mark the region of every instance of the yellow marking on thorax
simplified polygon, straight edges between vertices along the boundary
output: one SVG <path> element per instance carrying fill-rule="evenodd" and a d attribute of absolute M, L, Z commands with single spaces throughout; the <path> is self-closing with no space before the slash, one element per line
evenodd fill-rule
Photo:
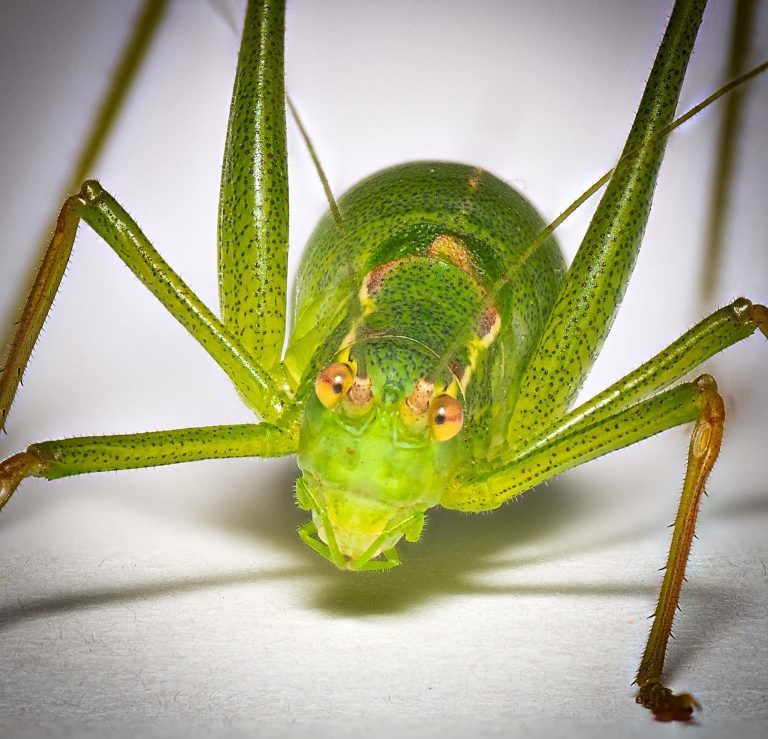
<path fill-rule="evenodd" d="M 427 256 L 437 258 L 450 263 L 462 270 L 474 278 L 477 279 L 476 269 L 474 264 L 464 242 L 458 237 L 452 234 L 445 233 L 437 236 L 430 245 L 427 252 Z"/>

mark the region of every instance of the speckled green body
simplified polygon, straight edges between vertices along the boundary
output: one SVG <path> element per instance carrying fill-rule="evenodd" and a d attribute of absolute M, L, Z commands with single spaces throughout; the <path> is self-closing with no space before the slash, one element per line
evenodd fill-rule
<path fill-rule="evenodd" d="M 463 324 L 476 318 L 482 298 L 502 275 L 505 268 L 543 229 L 544 223 L 530 204 L 508 185 L 486 171 L 459 163 L 421 162 L 397 166 L 373 175 L 353 188 L 338 201 L 344 224 L 340 231 L 327 213 L 314 232 L 302 257 L 295 288 L 294 333 L 284 361 L 300 379 L 299 398 L 307 396 L 319 368 L 332 361 L 342 348 L 365 277 L 379 266 L 401 259 L 395 269 L 401 273 L 393 295 L 376 296 L 375 309 L 362 320 L 369 333 L 383 332 L 388 337 L 369 342 L 369 368 L 379 391 L 384 378 L 402 385 L 406 393 L 434 362 Z M 552 237 L 525 264 L 495 298 L 502 325 L 486 356 L 480 357 L 465 391 L 465 443 L 492 456 L 495 447 L 505 440 L 509 409 L 513 406 L 521 369 L 552 308 L 565 267 L 559 249 Z M 456 265 L 447 257 L 428 254 L 436 237 L 446 234 L 456 237 L 465 248 L 470 267 Z M 465 349 L 457 359 L 466 367 L 470 360 Z M 315 327 L 310 338 L 301 330 L 305 326 Z"/>
<path fill-rule="evenodd" d="M 340 494 L 390 502 L 413 519 L 401 532 L 415 534 L 419 513 L 434 504 L 465 510 L 487 510 L 553 474 L 652 433 L 695 412 L 689 402 L 683 415 L 666 414 L 653 426 L 651 398 L 704 358 L 752 330 L 736 310 L 709 318 L 697 336 L 727 327 L 718 342 L 684 339 L 604 393 L 568 414 L 568 407 L 599 351 L 633 268 L 664 149 L 663 129 L 671 120 L 702 9 L 699 0 L 680 0 L 673 13 L 621 161 L 568 274 L 553 239 L 537 244 L 543 223 L 517 193 L 488 173 L 466 165 L 424 162 L 395 167 L 368 178 L 339 200 L 340 220 L 324 217 L 305 252 L 296 284 L 294 317 L 288 350 L 279 361 L 285 326 L 287 215 L 283 41 L 284 6 L 279 0 L 249 3 L 234 89 L 221 184 L 219 231 L 221 319 L 214 315 L 160 257 L 132 219 L 98 183 L 88 182 L 66 204 L 0 380 L 0 417 L 4 417 L 66 264 L 78 221 L 87 222 L 215 359 L 264 423 L 196 432 L 177 430 L 134 439 L 131 435 L 42 443 L 18 469 L 53 478 L 90 470 L 134 467 L 215 456 L 278 455 L 296 451 L 307 474 Z M 345 426 L 324 419 L 312 385 L 322 367 L 363 345 L 372 384 L 376 419 Z M 439 393 L 448 385 L 464 406 L 464 424 L 457 438 L 435 446 L 401 432 L 395 410 L 416 383 L 428 376 Z M 627 412 L 631 435 L 587 430 Z M 16 486 L 19 472 L 1 481 L 8 492 Z M 366 491 L 357 490 L 362 479 L 374 480 Z M 405 470 L 393 484 L 393 469 Z M 302 501 L 317 512 L 309 495 Z"/>
<path fill-rule="evenodd" d="M 437 504 L 456 469 L 489 461 L 506 445 L 509 423 L 523 367 L 553 305 L 564 270 L 563 258 L 553 237 L 534 253 L 495 297 L 491 312 L 498 315 L 499 325 L 485 343 L 480 338 L 486 327 L 478 325 L 438 379 L 446 388 L 456 377 L 463 379 L 464 429 L 458 440 L 442 443 L 398 439 L 397 409 L 417 382 L 426 375 L 464 325 L 479 322 L 485 296 L 546 224 L 518 193 L 488 172 L 455 163 L 422 162 L 392 167 L 365 180 L 339 199 L 340 228 L 328 213 L 317 227 L 303 255 L 295 288 L 294 337 L 284 360 L 298 383 L 297 397 L 307 405 L 297 461 L 315 490 L 323 490 L 329 509 L 338 508 L 337 538 L 348 520 L 360 528 L 360 543 L 350 545 L 346 553 L 358 557 L 384 528 L 399 519 Z M 339 357 L 351 341 L 365 340 L 366 362 L 378 408 L 368 428 L 356 429 L 343 414 L 329 413 L 312 397 L 316 373 Z M 370 521 L 360 521 L 360 511 L 370 509 Z M 349 496 L 355 497 L 354 515 L 350 514 Z M 301 328 L 314 327 L 308 336 Z"/>

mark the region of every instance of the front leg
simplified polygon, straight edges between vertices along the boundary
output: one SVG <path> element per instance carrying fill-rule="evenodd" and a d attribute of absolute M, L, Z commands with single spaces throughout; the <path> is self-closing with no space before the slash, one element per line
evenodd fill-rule
<path fill-rule="evenodd" d="M 75 235 L 81 218 L 93 228 L 162 304 L 192 335 L 223 369 L 249 404 L 266 420 L 272 421 L 282 416 L 291 402 L 276 380 L 265 370 L 162 258 L 126 211 L 95 181 L 86 181 L 78 194 L 67 199 L 61 210 L 54 233 L 25 305 L 0 378 L 0 428 L 4 427 L 8 412 L 35 343 L 51 306 L 69 260 Z"/>
<path fill-rule="evenodd" d="M 0 463 L 0 510 L 24 478 L 33 476 L 54 479 L 86 473 L 148 467 L 208 459 L 252 456 L 259 457 L 276 457 L 295 453 L 297 445 L 297 430 L 293 427 L 282 428 L 266 423 L 191 428 L 123 435 L 82 437 L 38 443 Z"/>

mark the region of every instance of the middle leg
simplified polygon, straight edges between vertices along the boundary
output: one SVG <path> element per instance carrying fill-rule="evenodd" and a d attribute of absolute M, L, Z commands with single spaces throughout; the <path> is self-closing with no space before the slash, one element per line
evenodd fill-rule
<path fill-rule="evenodd" d="M 677 609 L 704 485 L 720 449 L 724 419 L 723 404 L 712 376 L 702 375 L 693 382 L 680 385 L 588 425 L 568 429 L 504 468 L 458 481 L 441 502 L 443 506 L 465 510 L 481 510 L 496 507 L 509 498 L 562 471 L 680 424 L 696 420 L 689 449 L 687 471 L 654 622 L 636 680 L 639 687 L 637 701 L 652 710 L 659 720 L 689 720 L 697 703 L 689 694 L 676 695 L 664 684 L 662 671 L 674 615 Z"/>
<path fill-rule="evenodd" d="M 536 438 L 514 443 L 517 431 L 510 427 L 508 439 L 513 452 L 506 459 L 511 461 L 520 454 L 526 454 L 535 448 L 546 444 L 549 439 L 591 424 L 614 414 L 667 388 L 712 356 L 759 330 L 768 338 L 768 307 L 754 303 L 744 298 L 739 298 L 732 303 L 716 311 L 638 368 L 621 378 L 603 391 L 571 411 Z"/>

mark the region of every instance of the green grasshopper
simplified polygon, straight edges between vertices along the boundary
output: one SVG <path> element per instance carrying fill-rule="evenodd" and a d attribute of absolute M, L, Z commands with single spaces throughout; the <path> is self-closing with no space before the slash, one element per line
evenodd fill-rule
<path fill-rule="evenodd" d="M 567 278 L 556 243 L 538 238 L 545 224 L 515 193 L 481 168 L 437 163 L 413 165 L 375 175 L 339 200 L 339 212 L 326 215 L 308 248 L 298 275 L 292 334 L 281 362 L 285 322 L 287 225 L 280 10 L 253 5 L 246 20 L 238 79 L 256 95 L 236 95 L 222 186 L 220 268 L 223 321 L 216 319 L 159 258 L 123 209 L 98 183 L 90 182 L 64 206 L 52 248 L 60 271 L 80 218 L 91 224 L 220 364 L 262 423 L 115 437 L 93 437 L 37 444 L 0 466 L 3 504 L 24 476 L 52 477 L 216 457 L 280 456 L 297 452 L 303 475 L 297 484 L 297 500 L 312 516 L 300 532 L 305 542 L 341 569 L 387 569 L 397 564 L 399 539 L 418 540 L 429 507 L 487 510 L 569 467 L 682 423 L 695 422 L 682 508 L 689 518 L 677 527 L 660 607 L 639 676 L 640 700 L 664 718 L 686 719 L 696 704 L 689 695 L 672 696 L 660 681 L 663 658 L 700 494 L 719 447 L 724 411 L 710 377 L 678 385 L 680 379 L 708 356 L 766 326 L 766 308 L 739 300 L 705 320 L 668 350 L 576 410 L 568 412 L 611 323 L 632 268 L 663 147 L 659 131 L 672 120 L 679 79 L 657 83 L 674 90 L 663 117 L 633 139 L 607 198 L 635 171 L 645 183 L 637 199 L 614 217 L 626 219 L 621 235 L 598 233 L 581 251 Z M 10 354 L 0 396 L 5 415 L 59 279 L 56 269 L 33 293 Z M 249 179 L 253 152 L 271 162 L 258 182 Z M 593 274 L 602 275 L 611 284 L 585 294 Z M 257 102 L 269 123 L 253 123 L 247 114 Z M 263 86 L 249 84 L 260 64 L 264 65 Z M 616 246 L 599 260 L 595 256 L 607 239 Z M 256 20 L 262 11 L 275 13 L 263 27 Z M 603 207 L 594 218 L 603 223 L 608 217 Z M 264 201 L 252 200 L 254 191 L 267 193 Z"/>

